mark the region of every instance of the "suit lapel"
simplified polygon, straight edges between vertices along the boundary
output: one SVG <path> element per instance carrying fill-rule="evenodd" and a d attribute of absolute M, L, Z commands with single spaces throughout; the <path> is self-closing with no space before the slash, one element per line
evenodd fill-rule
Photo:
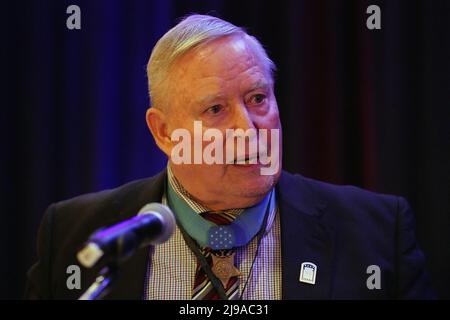
<path fill-rule="evenodd" d="M 333 231 L 330 224 L 326 222 L 326 203 L 322 202 L 314 191 L 309 187 L 301 176 L 296 176 L 283 172 L 277 187 L 280 210 L 283 273 L 282 282 L 282 293 L 283 299 L 329 299 L 331 295 L 333 243 Z M 304 283 L 299 281 L 301 265 L 304 262 L 313 262 L 317 267 L 315 284 Z"/>
<path fill-rule="evenodd" d="M 111 292 L 107 295 L 106 299 L 119 299 L 142 300 L 144 297 L 144 288 L 145 288 L 150 247 L 144 247 L 136 251 L 136 253 L 120 266 L 119 276 Z M 115 205 L 119 214 L 119 221 L 125 220 L 137 214 L 144 205 L 151 202 L 161 202 L 164 188 L 164 181 L 166 177 L 166 172 L 165 170 L 155 177 L 155 178 L 145 182 L 143 186 L 141 186 L 132 192 L 123 196 L 121 199 L 117 199 Z"/>

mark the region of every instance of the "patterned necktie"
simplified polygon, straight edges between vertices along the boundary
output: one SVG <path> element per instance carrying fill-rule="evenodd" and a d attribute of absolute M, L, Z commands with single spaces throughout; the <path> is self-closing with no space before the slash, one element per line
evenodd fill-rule
<path fill-rule="evenodd" d="M 201 265 L 198 261 L 192 295 L 192 300 L 219 300 L 220 296 L 201 266 Z M 209 248 L 202 248 L 201 251 L 205 257 L 209 265 L 213 267 L 213 260 L 219 260 L 225 257 L 233 258 L 234 250 L 213 250 Z M 223 212 L 206 212 L 201 214 L 202 217 L 218 225 L 230 224 L 236 217 L 230 214 Z M 239 276 L 234 276 L 229 279 L 224 287 L 226 293 L 229 300 L 233 300 L 238 298 L 239 286 Z M 234 260 L 233 265 L 234 267 Z"/>

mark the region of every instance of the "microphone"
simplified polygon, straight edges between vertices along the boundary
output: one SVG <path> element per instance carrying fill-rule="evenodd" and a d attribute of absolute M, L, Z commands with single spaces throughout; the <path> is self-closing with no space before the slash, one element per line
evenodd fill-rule
<path fill-rule="evenodd" d="M 142 208 L 136 216 L 107 228 L 98 231 L 91 235 L 85 246 L 78 252 L 77 257 L 78 261 L 86 268 L 91 268 L 96 265 L 102 260 L 102 263 L 119 262 L 123 261 L 130 257 L 137 249 L 150 245 L 154 245 L 162 243 L 168 240 L 174 232 L 176 223 L 174 216 L 170 208 L 159 203 L 149 203 Z"/>

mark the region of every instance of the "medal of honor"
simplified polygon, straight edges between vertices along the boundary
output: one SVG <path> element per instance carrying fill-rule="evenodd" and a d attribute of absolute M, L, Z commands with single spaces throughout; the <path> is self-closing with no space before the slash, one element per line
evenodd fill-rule
<path fill-rule="evenodd" d="M 241 273 L 234 265 L 234 261 L 235 251 L 231 255 L 223 257 L 212 254 L 212 260 L 213 262 L 212 271 L 221 282 L 225 289 L 230 278 L 241 275 Z"/>

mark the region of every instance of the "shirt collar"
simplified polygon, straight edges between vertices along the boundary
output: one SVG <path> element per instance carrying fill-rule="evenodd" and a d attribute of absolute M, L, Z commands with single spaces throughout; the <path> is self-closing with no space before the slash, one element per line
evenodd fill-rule
<path fill-rule="evenodd" d="M 267 218 L 264 233 L 270 230 L 277 209 L 275 197 L 275 193 L 273 189 L 257 204 L 247 208 L 220 211 L 231 215 L 229 211 L 239 212 L 239 215 L 233 217 L 233 222 L 225 226 L 219 226 L 201 217 L 200 213 L 210 211 L 204 206 L 195 201 L 176 179 L 168 166 L 168 183 L 166 192 L 168 204 L 174 212 L 178 224 L 182 226 L 189 235 L 196 240 L 201 247 L 209 247 L 215 249 L 228 249 L 245 245 L 254 237 L 263 225 L 265 216 Z M 213 234 L 224 233 L 230 238 L 223 244 L 219 241 L 224 239 L 215 239 Z"/>

